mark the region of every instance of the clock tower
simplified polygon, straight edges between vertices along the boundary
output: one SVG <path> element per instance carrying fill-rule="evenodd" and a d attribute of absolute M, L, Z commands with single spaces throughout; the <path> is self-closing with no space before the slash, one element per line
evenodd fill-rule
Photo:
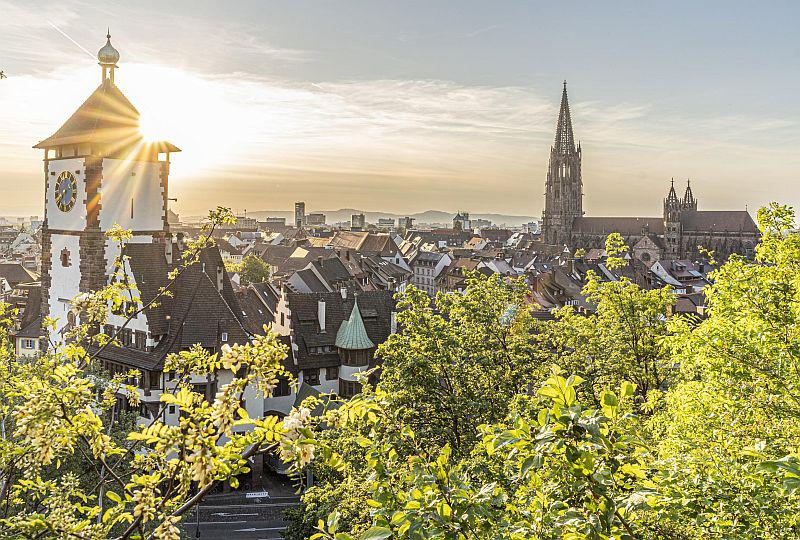
<path fill-rule="evenodd" d="M 180 150 L 169 142 L 145 142 L 139 130 L 139 113 L 114 82 L 120 54 L 111 44 L 110 35 L 98 54 L 101 71 L 101 84 L 55 133 L 34 146 L 44 151 L 45 201 L 44 222 L 42 228 L 42 314 L 58 320 L 58 334 L 71 323 L 71 300 L 80 293 L 97 290 L 107 284 L 114 260 L 118 254 L 115 244 L 106 238 L 106 233 L 116 224 L 133 233 L 132 243 L 163 242 L 169 233 L 167 217 L 169 154 Z"/>

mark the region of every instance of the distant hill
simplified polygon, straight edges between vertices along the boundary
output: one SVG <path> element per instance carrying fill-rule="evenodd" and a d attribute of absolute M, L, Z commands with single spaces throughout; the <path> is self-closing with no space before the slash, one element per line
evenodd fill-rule
<path fill-rule="evenodd" d="M 406 216 L 414 218 L 416 224 L 450 224 L 456 213 L 433 210 L 410 214 L 398 214 L 383 212 L 364 211 L 350 208 L 335 210 L 307 210 L 307 213 L 316 213 L 320 212 L 326 215 L 327 224 L 350 221 L 351 215 L 364 212 L 367 222 L 376 224 L 379 218 L 390 218 L 395 219 Z M 481 218 L 489 220 L 496 225 L 519 226 L 537 219 L 530 216 L 522 216 L 491 213 L 484 214 L 476 213 L 471 215 L 473 219 Z M 262 220 L 267 217 L 285 217 L 289 225 L 293 218 L 293 211 L 278 211 L 262 210 L 260 211 L 248 211 L 247 216 Z"/>

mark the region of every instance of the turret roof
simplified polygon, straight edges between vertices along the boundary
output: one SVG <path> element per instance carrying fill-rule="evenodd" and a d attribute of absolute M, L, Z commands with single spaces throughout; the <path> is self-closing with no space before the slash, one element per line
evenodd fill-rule
<path fill-rule="evenodd" d="M 368 335 L 358 307 L 358 300 L 356 299 L 349 319 L 343 322 L 337 333 L 336 340 L 336 346 L 342 349 L 353 350 L 364 350 L 376 347 L 370 339 Z"/>

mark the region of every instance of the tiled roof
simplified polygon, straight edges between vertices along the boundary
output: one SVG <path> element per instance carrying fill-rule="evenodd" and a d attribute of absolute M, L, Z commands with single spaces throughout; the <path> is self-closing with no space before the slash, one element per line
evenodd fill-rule
<path fill-rule="evenodd" d="M 344 300 L 339 291 L 328 293 L 287 293 L 287 299 L 290 310 L 294 342 L 297 346 L 295 357 L 299 369 L 318 367 L 336 366 L 341 362 L 336 352 L 316 354 L 309 351 L 310 347 L 323 347 L 335 348 L 337 332 L 342 323 L 351 316 L 354 303 L 354 294 L 348 294 Z M 395 307 L 392 291 L 366 291 L 359 293 L 358 300 L 363 324 L 369 338 L 374 344 L 379 344 L 386 340 L 390 333 L 391 313 Z M 325 301 L 325 333 L 321 333 L 318 315 L 318 303 L 321 299 Z"/>
<path fill-rule="evenodd" d="M 20 283 L 27 283 L 36 281 L 40 278 L 36 273 L 29 270 L 19 263 L 0 263 L 0 278 L 4 278 L 13 287 Z"/>
<path fill-rule="evenodd" d="M 161 369 L 164 360 L 169 353 L 179 352 L 197 344 L 214 350 L 222 344 L 222 333 L 227 334 L 227 343 L 245 343 L 250 337 L 249 326 L 226 272 L 222 272 L 222 291 L 217 288 L 217 268 L 225 268 L 218 249 L 214 246 L 202 251 L 198 262 L 185 268 L 169 289 L 173 295 L 160 297 L 157 303 L 145 310 L 150 333 L 162 337 L 154 349 L 148 352 L 125 347 L 107 347 L 99 354 L 99 358 L 119 362 L 138 369 Z M 146 305 L 169 283 L 168 274 L 175 266 L 167 263 L 164 244 L 148 243 L 131 243 L 126 246 L 124 253 L 129 259 L 130 268 L 140 293 L 142 303 Z M 180 261 L 181 256 L 176 244 L 173 250 L 173 261 Z"/>
<path fill-rule="evenodd" d="M 684 234 L 694 232 L 745 232 L 754 234 L 758 234 L 759 230 L 748 211 L 742 210 L 740 211 L 685 211 L 680 214 L 681 223 Z"/>
<path fill-rule="evenodd" d="M 329 290 L 322 281 L 320 281 L 316 274 L 310 269 L 306 269 L 295 272 L 295 277 L 301 279 L 311 293 L 312 292 L 320 293 L 325 292 L 329 292 Z"/>
<path fill-rule="evenodd" d="M 596 235 L 606 235 L 616 232 L 624 236 L 637 235 L 641 235 L 645 226 L 650 233 L 659 234 L 663 234 L 664 230 L 664 223 L 662 218 L 648 217 L 579 217 L 574 220 L 573 225 L 573 233 L 580 233 Z"/>

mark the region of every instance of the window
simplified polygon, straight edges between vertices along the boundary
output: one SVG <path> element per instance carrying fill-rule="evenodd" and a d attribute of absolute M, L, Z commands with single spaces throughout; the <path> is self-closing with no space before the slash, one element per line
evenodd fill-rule
<path fill-rule="evenodd" d="M 337 366 L 333 366 L 331 367 L 327 367 L 326 370 L 326 380 L 334 380 L 338 378 L 339 376 L 339 367 Z"/>
<path fill-rule="evenodd" d="M 228 340 L 228 333 L 226 332 L 222 332 L 221 337 L 221 341 L 223 342 L 227 342 Z"/>
<path fill-rule="evenodd" d="M 149 390 L 162 390 L 162 373 L 159 371 L 151 371 L 149 375 Z"/>
<path fill-rule="evenodd" d="M 281 312 L 280 321 L 281 326 L 284 326 L 285 324 L 285 316 L 283 312 Z"/>
<path fill-rule="evenodd" d="M 71 266 L 70 258 L 70 254 L 69 249 L 65 248 L 61 251 L 60 258 L 61 264 L 63 267 L 67 267 Z"/>
<path fill-rule="evenodd" d="M 141 331 L 134 331 L 134 345 L 136 349 L 142 350 L 146 350 L 146 333 Z"/>
<path fill-rule="evenodd" d="M 24 349 L 34 349 L 35 347 L 35 340 L 33 339 L 22 339 L 21 347 Z"/>
<path fill-rule="evenodd" d="M 272 397 L 280 397 L 289 396 L 291 393 L 291 389 L 288 378 L 280 378 L 277 385 L 272 392 Z"/>
<path fill-rule="evenodd" d="M 347 398 L 351 398 L 357 394 L 361 391 L 361 384 L 355 381 L 349 381 L 344 379 L 340 379 L 339 382 L 340 389 L 339 393 L 341 397 Z"/>
<path fill-rule="evenodd" d="M 319 369 L 311 369 L 303 371 L 304 377 L 305 382 L 311 386 L 315 386 L 320 384 L 320 378 Z"/>
<path fill-rule="evenodd" d="M 169 405 L 168 410 L 168 414 L 173 415 L 175 414 L 176 410 L 175 405 Z"/>
<path fill-rule="evenodd" d="M 141 403 L 139 407 L 139 415 L 144 418 L 148 419 L 152 418 L 149 410 L 145 404 Z"/>

